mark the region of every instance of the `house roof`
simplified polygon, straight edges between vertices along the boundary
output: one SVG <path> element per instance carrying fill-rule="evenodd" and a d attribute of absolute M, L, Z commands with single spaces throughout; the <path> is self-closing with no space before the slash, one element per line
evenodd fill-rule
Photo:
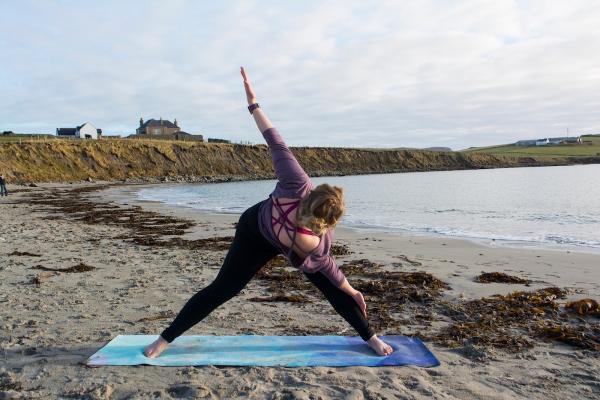
<path fill-rule="evenodd" d="M 86 125 L 90 125 L 91 127 L 95 128 L 91 123 L 87 122 L 84 123 L 76 127 L 77 130 L 79 130 Z"/>
<path fill-rule="evenodd" d="M 145 121 L 140 128 L 152 127 L 157 126 L 164 126 L 168 128 L 178 128 L 175 124 L 170 121 L 166 120 L 159 120 L 152 119 Z"/>
<path fill-rule="evenodd" d="M 60 135 L 75 135 L 76 133 L 76 129 L 78 128 L 57 128 L 57 134 Z"/>

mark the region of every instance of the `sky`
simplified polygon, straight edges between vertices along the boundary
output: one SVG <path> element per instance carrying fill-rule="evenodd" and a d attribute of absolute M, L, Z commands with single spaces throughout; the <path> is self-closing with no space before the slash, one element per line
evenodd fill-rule
<path fill-rule="evenodd" d="M 261 144 L 262 138 L 248 111 L 238 67 L 245 66 L 262 108 L 291 146 L 396 147 L 446 146 L 454 149 L 508 143 L 518 140 L 600 132 L 600 2 L 575 0 L 511 1 L 500 0 L 456 1 L 282 1 L 34 1 L 0 0 L 0 130 L 30 133 L 54 133 L 57 127 L 73 127 L 87 121 L 109 134 L 134 134 L 141 118 L 177 119 L 184 132 Z"/>

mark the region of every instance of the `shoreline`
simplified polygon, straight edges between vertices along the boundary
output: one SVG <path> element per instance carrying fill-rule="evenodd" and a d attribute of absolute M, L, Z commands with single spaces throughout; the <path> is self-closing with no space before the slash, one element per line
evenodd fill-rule
<path fill-rule="evenodd" d="M 592 252 L 536 247 L 516 247 L 487 244 L 462 238 L 408 235 L 377 231 L 370 231 L 341 226 L 336 228 L 334 242 L 340 242 L 351 247 L 360 247 L 358 253 L 373 261 L 388 264 L 396 262 L 399 255 L 412 259 L 434 271 L 443 279 L 449 279 L 452 289 L 448 291 L 451 297 L 461 295 L 465 298 L 474 298 L 488 296 L 497 293 L 504 294 L 516 289 L 513 285 L 491 284 L 487 286 L 473 283 L 472 278 L 483 271 L 490 272 L 492 266 L 496 266 L 495 271 L 502 271 L 512 274 L 522 271 L 539 283 L 531 285 L 538 288 L 549 284 L 558 285 L 550 280 L 546 281 L 547 277 L 561 276 L 563 266 L 579 266 L 571 274 L 567 286 L 582 286 L 588 295 L 600 292 L 600 271 L 593 267 L 600 264 L 600 254 Z M 113 201 L 119 204 L 134 205 L 162 214 L 199 222 L 206 222 L 214 228 L 205 232 L 202 228 L 193 230 L 182 237 L 189 239 L 196 239 L 214 236 L 215 232 L 225 235 L 234 235 L 233 224 L 239 219 L 239 214 L 205 212 L 191 207 L 169 205 L 162 202 L 136 199 L 135 192 L 143 187 L 137 185 L 132 187 L 115 187 L 102 191 L 103 199 Z M 521 270 L 501 267 L 509 264 L 506 259 L 529 266 Z M 550 270 L 545 269 L 547 259 L 551 259 L 561 266 Z M 477 257 L 475 264 L 482 267 L 464 269 L 464 265 L 473 264 L 473 257 Z M 587 275 L 593 273 L 593 279 L 589 282 Z"/>
<path fill-rule="evenodd" d="M 600 256 L 600 248 L 595 247 L 557 244 L 520 240 L 497 239 L 447 235 L 430 232 L 416 232 L 400 229 L 396 230 L 377 227 L 362 227 L 342 224 L 336 227 L 335 232 L 350 231 L 360 235 L 382 235 L 412 239 L 446 241 L 463 241 L 486 248 L 502 248 L 522 250 L 539 250 L 555 252 L 578 253 Z M 222 212 L 200 209 L 183 205 L 171 204 L 156 200 L 146 200 L 138 198 L 137 193 L 141 190 L 166 184 L 146 184 L 113 187 L 106 190 L 110 198 L 118 203 L 124 203 L 144 205 L 155 204 L 152 208 L 162 212 L 167 212 L 171 209 L 182 209 L 174 214 L 185 216 L 195 213 L 200 217 L 207 216 L 218 218 L 230 218 L 236 221 L 241 213 L 231 212 Z M 183 186 L 191 183 L 175 182 L 166 185 Z"/>

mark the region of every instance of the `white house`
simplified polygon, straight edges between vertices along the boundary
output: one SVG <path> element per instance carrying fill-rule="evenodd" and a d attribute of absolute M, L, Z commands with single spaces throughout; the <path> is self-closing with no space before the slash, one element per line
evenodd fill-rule
<path fill-rule="evenodd" d="M 87 122 L 75 128 L 56 128 L 56 136 L 74 137 L 88 139 L 98 139 L 101 134 L 103 130 L 95 128 L 91 123 Z"/>
<path fill-rule="evenodd" d="M 535 145 L 538 146 L 544 146 L 549 144 L 549 140 L 546 138 L 544 139 L 537 139 Z"/>

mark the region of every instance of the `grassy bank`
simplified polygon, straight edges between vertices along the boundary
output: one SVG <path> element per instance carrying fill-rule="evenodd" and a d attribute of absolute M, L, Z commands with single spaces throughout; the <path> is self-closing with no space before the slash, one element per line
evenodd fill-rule
<path fill-rule="evenodd" d="M 505 156 L 530 157 L 562 158 L 565 157 L 587 157 L 600 156 L 600 136 L 596 135 L 589 135 L 587 136 L 582 136 L 582 143 L 565 144 L 541 146 L 518 146 L 513 144 L 476 148 L 472 148 L 462 151 L 465 153 L 474 153 L 472 152 Z"/>
<path fill-rule="evenodd" d="M 98 141 L 72 140 L 36 140 L 17 142 L 0 142 L 0 169 L 11 183 L 79 181 L 90 178 L 96 180 L 157 179 L 163 177 L 187 177 L 197 181 L 204 177 L 268 178 L 273 176 L 270 155 L 265 145 L 246 146 L 231 144 L 115 139 L 106 138 Z M 530 157 L 516 157 L 479 151 L 463 152 L 441 152 L 414 150 L 375 150 L 340 148 L 301 148 L 291 149 L 310 175 L 333 175 L 486 168 L 550 165 L 564 165 L 576 163 L 600 163 L 600 157 L 575 158 L 563 157 L 540 158 Z"/>

